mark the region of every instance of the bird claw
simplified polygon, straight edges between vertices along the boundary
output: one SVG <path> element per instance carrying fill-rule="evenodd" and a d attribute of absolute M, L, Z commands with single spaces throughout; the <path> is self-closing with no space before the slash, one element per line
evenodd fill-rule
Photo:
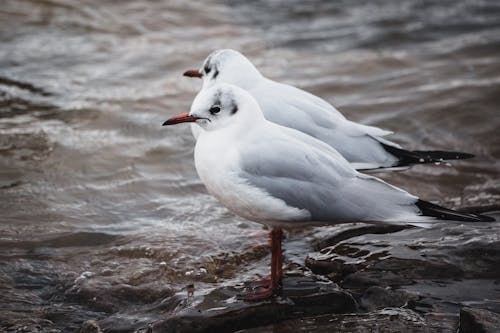
<path fill-rule="evenodd" d="M 239 299 L 247 301 L 262 301 L 270 298 L 277 295 L 281 292 L 281 286 L 273 287 L 270 277 L 266 279 L 263 279 L 255 281 L 250 282 L 248 285 L 248 289 L 250 289 L 250 292 L 239 295 L 238 298 Z"/>
<path fill-rule="evenodd" d="M 270 287 L 266 287 L 268 288 L 261 288 L 261 290 L 247 293 L 239 295 L 238 298 L 239 299 L 246 301 L 252 301 L 254 302 L 259 301 L 263 301 L 275 296 L 275 292 L 277 291 Z"/>
<path fill-rule="evenodd" d="M 249 287 L 251 287 L 251 289 L 264 288 L 269 288 L 271 285 L 271 280 L 270 278 L 266 278 L 264 279 L 257 280 L 249 283 Z"/>

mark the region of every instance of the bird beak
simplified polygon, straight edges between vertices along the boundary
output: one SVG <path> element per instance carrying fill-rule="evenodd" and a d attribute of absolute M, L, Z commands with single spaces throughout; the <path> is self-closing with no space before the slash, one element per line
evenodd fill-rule
<path fill-rule="evenodd" d="M 188 70 L 182 75 L 189 77 L 193 77 L 202 78 L 203 74 L 198 71 L 200 70 L 194 69 L 190 69 L 192 70 Z"/>
<path fill-rule="evenodd" d="M 198 117 L 189 115 L 189 113 L 185 113 L 172 117 L 166 121 L 164 122 L 162 126 L 173 125 L 186 122 L 194 122 L 200 118 Z"/>

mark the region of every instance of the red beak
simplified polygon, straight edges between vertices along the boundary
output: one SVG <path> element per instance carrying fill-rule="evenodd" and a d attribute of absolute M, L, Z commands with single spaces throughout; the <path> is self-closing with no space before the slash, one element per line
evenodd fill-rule
<path fill-rule="evenodd" d="M 162 126 L 173 125 L 186 122 L 194 122 L 199 119 L 199 117 L 191 116 L 188 113 L 185 113 L 172 117 L 166 121 L 164 122 Z"/>
<path fill-rule="evenodd" d="M 192 69 L 187 71 L 182 75 L 189 77 L 193 77 L 202 78 L 202 73 L 198 72 L 200 71 L 196 69 Z"/>

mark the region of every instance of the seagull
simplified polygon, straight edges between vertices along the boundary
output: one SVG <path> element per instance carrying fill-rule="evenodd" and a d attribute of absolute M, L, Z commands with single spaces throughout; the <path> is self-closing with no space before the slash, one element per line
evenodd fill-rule
<path fill-rule="evenodd" d="M 486 216 L 457 212 L 425 201 L 377 178 L 359 172 L 337 151 L 327 144 L 301 132 L 266 120 L 255 98 L 246 91 L 236 86 L 224 83 L 219 83 L 200 91 L 194 100 L 189 113 L 184 113 L 164 121 L 163 126 L 184 123 L 193 123 L 201 129 L 196 143 L 194 157 L 197 173 L 209 192 L 231 211 L 240 216 L 271 227 L 271 274 L 267 285 L 254 293 L 246 299 L 260 299 L 272 296 L 280 290 L 283 275 L 281 245 L 283 228 L 301 228 L 311 225 L 332 225 L 350 222 L 358 222 L 427 225 L 438 219 L 475 222 L 493 220 Z"/>
<path fill-rule="evenodd" d="M 205 60 L 201 69 L 187 70 L 184 76 L 203 78 L 203 89 L 220 82 L 233 84 L 248 91 L 258 102 L 266 118 L 272 122 L 298 130 L 328 144 L 340 153 L 359 170 L 385 171 L 405 169 L 413 164 L 432 163 L 439 163 L 446 160 L 465 159 L 475 156 L 471 154 L 449 151 L 407 151 L 397 144 L 384 138 L 392 132 L 375 127 L 361 124 L 348 120 L 334 107 L 324 100 L 305 91 L 292 86 L 276 82 L 263 76 L 251 62 L 240 52 L 230 49 L 213 51 Z M 199 131 L 197 127 L 193 127 L 193 135 L 197 136 Z"/>

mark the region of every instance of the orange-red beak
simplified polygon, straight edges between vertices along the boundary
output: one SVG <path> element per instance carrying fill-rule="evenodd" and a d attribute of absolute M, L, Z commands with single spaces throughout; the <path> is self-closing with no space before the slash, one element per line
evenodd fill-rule
<path fill-rule="evenodd" d="M 162 126 L 173 125 L 181 123 L 190 122 L 194 122 L 199 119 L 201 119 L 199 117 L 191 116 L 187 113 L 185 113 L 172 117 L 166 121 L 164 122 Z"/>
<path fill-rule="evenodd" d="M 182 75 L 189 77 L 193 77 L 202 78 L 202 73 L 198 72 L 200 71 L 196 69 L 192 69 L 187 71 Z"/>

